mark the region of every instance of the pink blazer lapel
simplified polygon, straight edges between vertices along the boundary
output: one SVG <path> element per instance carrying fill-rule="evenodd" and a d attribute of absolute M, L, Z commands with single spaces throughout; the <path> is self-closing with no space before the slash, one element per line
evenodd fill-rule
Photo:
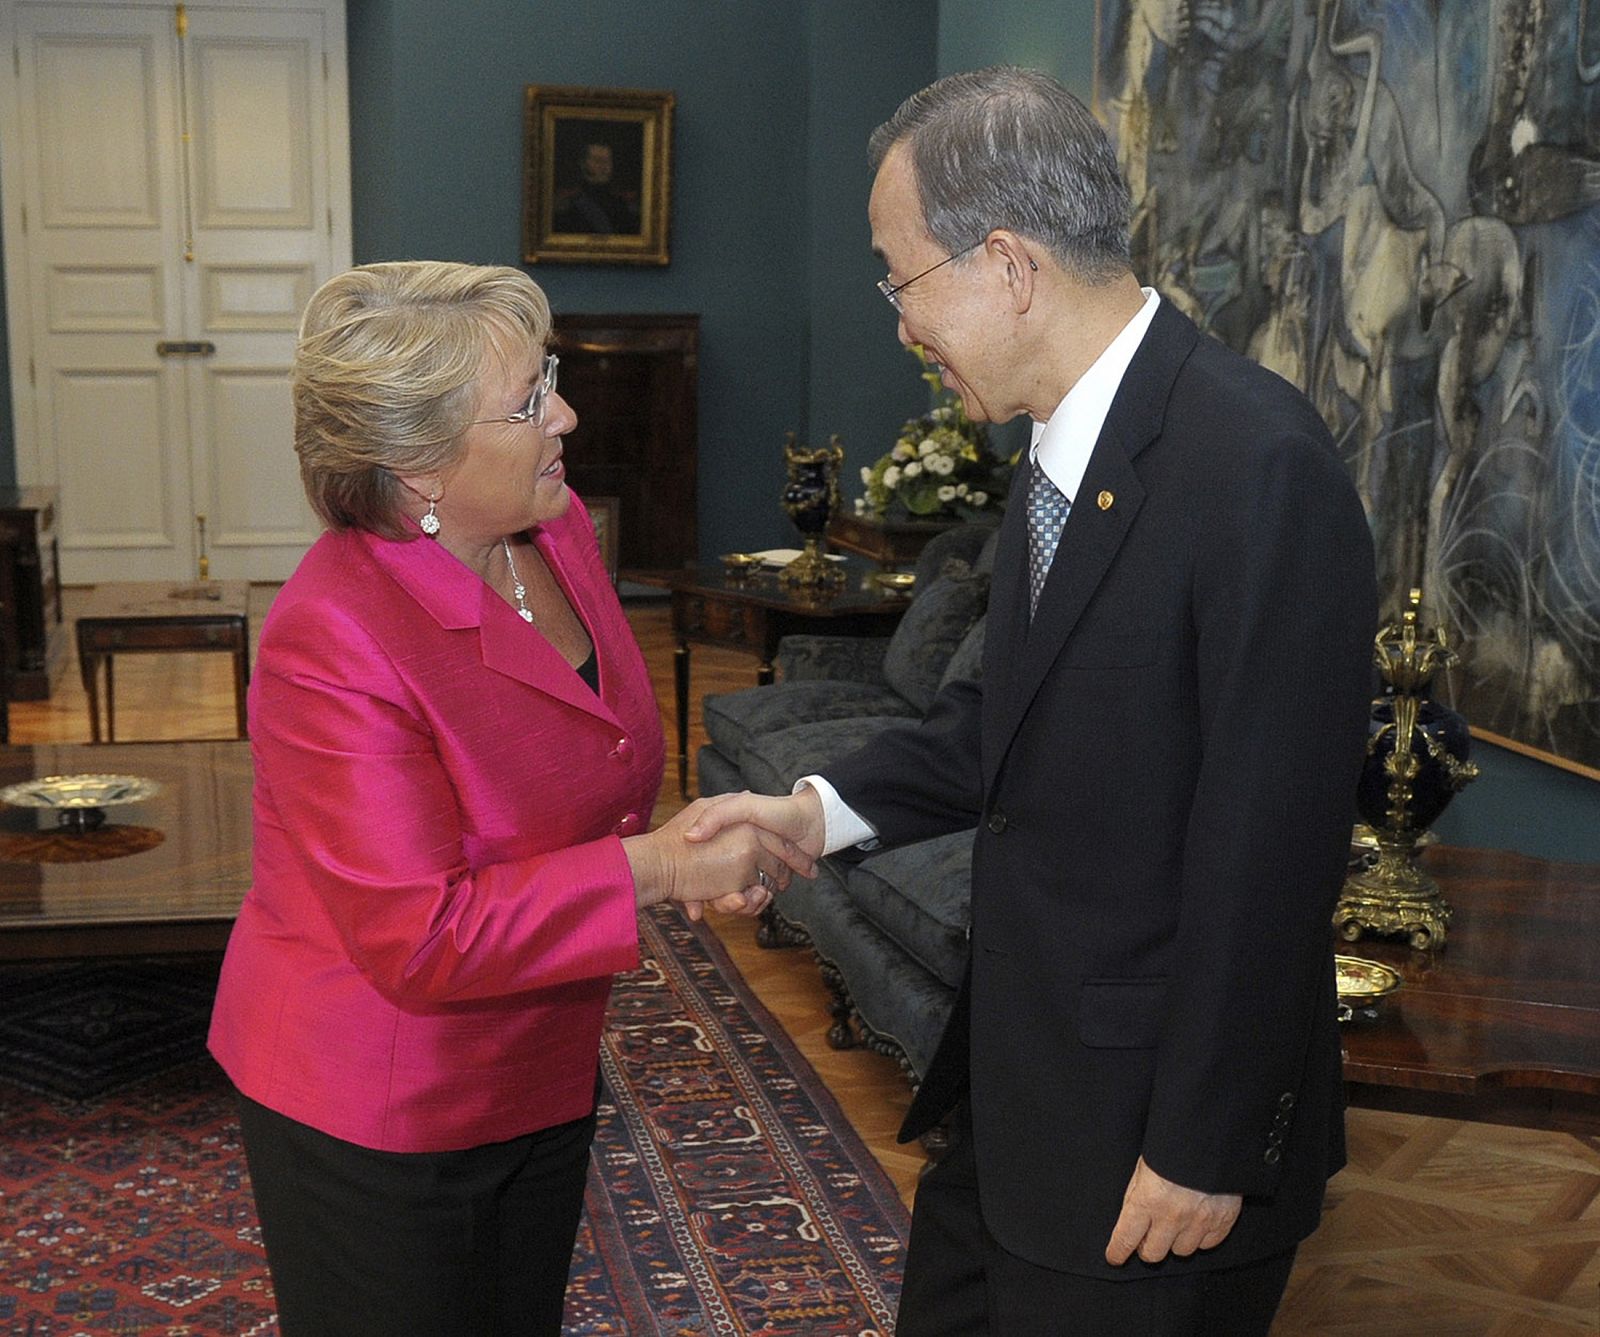
<path fill-rule="evenodd" d="M 394 577 L 397 583 L 445 629 L 477 628 L 483 665 L 620 728 L 620 722 L 602 698 L 607 695 L 606 666 L 618 635 L 631 635 L 618 609 L 609 589 L 599 598 L 584 578 L 583 564 L 575 558 L 569 536 L 542 526 L 534 537 L 594 642 L 601 667 L 601 694 L 597 696 L 554 649 L 474 573 L 433 542 L 420 538 L 409 543 L 395 543 L 367 535 L 362 536 L 375 560 Z"/>

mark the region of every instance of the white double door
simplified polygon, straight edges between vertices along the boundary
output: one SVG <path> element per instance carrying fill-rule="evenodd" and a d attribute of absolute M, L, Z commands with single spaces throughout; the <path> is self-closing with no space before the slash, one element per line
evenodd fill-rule
<path fill-rule="evenodd" d="M 57 486 L 63 582 L 194 578 L 203 550 L 213 578 L 276 580 L 287 576 L 320 528 L 304 499 L 293 449 L 288 377 L 299 314 L 318 283 L 350 263 L 350 210 L 343 0 L 318 3 L 63 4 L 0 0 L 13 58 L 0 65 L 0 169 L 18 481 Z"/>

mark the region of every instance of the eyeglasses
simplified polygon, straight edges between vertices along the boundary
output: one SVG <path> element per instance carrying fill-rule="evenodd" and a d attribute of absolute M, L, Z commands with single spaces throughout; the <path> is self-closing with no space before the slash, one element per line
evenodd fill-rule
<path fill-rule="evenodd" d="M 550 396 L 556 391 L 559 360 L 556 354 L 548 354 L 543 358 L 541 379 L 534 387 L 525 406 L 521 409 L 505 417 L 486 420 L 474 420 L 472 425 L 501 423 L 528 424 L 538 427 L 543 423 Z"/>
<path fill-rule="evenodd" d="M 878 290 L 897 312 L 904 312 L 899 294 L 905 289 L 927 275 L 961 257 L 982 245 L 987 238 L 983 238 L 956 252 L 900 284 L 894 286 L 887 276 L 876 284 Z"/>

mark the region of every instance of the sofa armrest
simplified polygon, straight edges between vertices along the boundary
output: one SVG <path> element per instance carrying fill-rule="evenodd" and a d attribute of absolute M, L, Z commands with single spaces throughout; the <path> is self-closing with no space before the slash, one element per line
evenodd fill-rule
<path fill-rule="evenodd" d="M 825 680 L 883 684 L 882 668 L 890 637 L 856 637 L 796 634 L 784 637 L 779 644 L 776 664 L 783 681 Z"/>

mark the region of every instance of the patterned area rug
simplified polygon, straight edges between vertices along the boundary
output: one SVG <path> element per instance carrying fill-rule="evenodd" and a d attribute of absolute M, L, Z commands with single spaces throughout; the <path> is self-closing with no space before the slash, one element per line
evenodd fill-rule
<path fill-rule="evenodd" d="M 892 1332 L 908 1221 L 891 1185 L 771 1015 L 753 998 L 711 933 L 662 910 L 642 920 L 643 968 L 616 983 L 602 1061 L 606 1083 L 584 1220 L 570 1281 L 565 1332 L 585 1337 L 710 1336 L 876 1337 Z M 18 1052 L 16 1035 L 72 1034 L 68 1023 L 48 1024 L 34 984 L 29 1026 L 2 1030 L 0 1063 L 0 1333 L 36 1337 L 254 1335 L 277 1329 L 229 1088 L 209 1059 L 190 1059 L 158 1020 L 150 963 L 114 963 L 57 1015 L 99 1016 L 99 1027 L 130 1042 L 142 1026 L 116 1018 L 117 964 L 136 968 L 138 1008 L 149 1028 L 166 1036 L 142 1060 L 167 1070 L 131 1081 L 128 1044 L 116 1045 L 115 1075 L 97 1074 L 80 1043 L 72 1060 L 33 1070 Z M 0 1014 L 15 1011 L 14 974 L 0 970 Z M 178 979 L 179 1012 L 187 1008 L 193 979 Z M 65 1090 L 76 1080 L 95 1085 L 88 1097 Z"/>

